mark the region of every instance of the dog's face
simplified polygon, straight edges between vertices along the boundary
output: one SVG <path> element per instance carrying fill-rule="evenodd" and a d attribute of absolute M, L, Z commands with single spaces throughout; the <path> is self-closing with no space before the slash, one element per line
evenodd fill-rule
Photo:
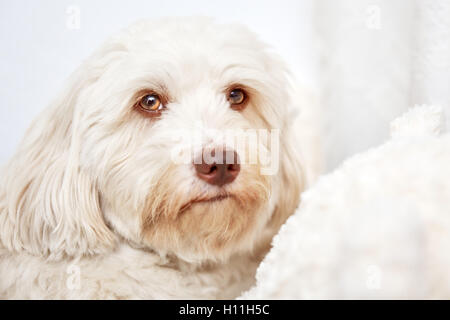
<path fill-rule="evenodd" d="M 95 210 L 99 210 L 100 220 L 93 212 L 90 219 L 94 223 L 87 235 L 114 238 L 106 234 L 113 233 L 140 245 L 162 252 L 174 254 L 189 261 L 201 261 L 205 259 L 224 259 L 234 253 L 251 250 L 268 229 L 277 228 L 294 209 L 301 189 L 301 170 L 290 148 L 290 135 L 286 123 L 290 100 L 284 67 L 253 34 L 241 27 L 216 25 L 207 20 L 141 22 L 112 39 L 81 67 L 75 76 L 68 95 L 63 95 L 53 113 L 51 122 L 56 118 L 65 129 L 55 129 L 51 134 L 66 135 L 63 141 L 50 143 L 59 143 L 58 150 L 64 160 L 64 176 L 59 183 L 63 187 L 69 171 L 81 174 L 87 185 L 78 181 L 78 188 L 95 189 L 86 196 L 77 196 L 79 201 L 96 198 Z M 270 173 L 264 173 L 262 161 L 249 161 L 253 157 L 258 158 L 263 149 L 272 161 L 280 162 Z M 257 133 L 256 140 L 241 140 L 232 133 Z M 183 161 L 176 157 L 181 149 L 184 153 Z M 271 129 L 280 129 L 275 137 Z M 251 143 L 257 143 L 256 155 Z M 261 135 L 261 130 L 267 130 L 267 136 Z"/>

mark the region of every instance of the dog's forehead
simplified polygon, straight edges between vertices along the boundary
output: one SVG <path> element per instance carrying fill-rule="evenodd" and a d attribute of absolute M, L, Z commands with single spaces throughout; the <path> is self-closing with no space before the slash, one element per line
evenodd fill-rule
<path fill-rule="evenodd" d="M 271 61 L 265 50 L 267 46 L 254 34 L 245 27 L 238 25 L 221 25 L 206 21 L 179 20 L 160 23 L 156 25 L 147 23 L 142 24 L 137 27 L 130 27 L 126 32 L 115 40 L 127 48 L 127 57 L 121 65 L 121 74 L 125 77 L 139 77 L 151 80 L 172 90 L 184 90 L 190 86 L 197 86 L 201 83 L 216 89 L 234 83 L 241 83 L 242 77 L 263 79 L 268 73 L 267 68 Z"/>
<path fill-rule="evenodd" d="M 143 42 L 150 41 L 156 46 L 166 43 L 173 47 L 184 47 L 188 44 L 191 48 L 196 47 L 212 48 L 217 47 L 238 47 L 242 49 L 261 49 L 267 45 L 260 41 L 258 36 L 243 25 L 237 24 L 218 24 L 207 18 L 178 18 L 176 19 L 161 19 L 155 22 L 151 21 L 143 21 L 127 28 L 119 37 L 126 42 L 132 45 L 138 45 Z"/>
<path fill-rule="evenodd" d="M 142 23 L 134 27 L 130 27 L 122 40 L 126 45 L 134 60 L 138 63 L 152 62 L 164 64 L 169 68 L 173 67 L 179 70 L 185 69 L 190 70 L 197 68 L 203 71 L 209 67 L 220 70 L 232 66 L 244 65 L 250 67 L 264 67 L 264 60 L 263 53 L 267 46 L 253 33 L 244 26 L 231 24 L 227 25 L 217 24 L 208 19 L 195 20 L 191 19 L 182 19 L 180 20 L 162 20 L 159 24 L 149 23 Z"/>

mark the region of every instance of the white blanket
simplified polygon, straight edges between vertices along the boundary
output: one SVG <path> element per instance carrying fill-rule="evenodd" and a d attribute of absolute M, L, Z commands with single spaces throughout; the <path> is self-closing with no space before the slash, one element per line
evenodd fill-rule
<path fill-rule="evenodd" d="M 450 134 L 441 134 L 443 115 L 438 107 L 418 107 L 391 123 L 391 140 L 378 147 L 352 157 L 334 171 L 319 178 L 318 182 L 303 194 L 301 205 L 293 216 L 287 221 L 273 241 L 273 247 L 258 269 L 256 286 L 240 297 L 246 299 L 303 299 L 320 298 L 342 299 L 355 298 L 359 299 L 374 298 L 396 299 L 450 298 Z"/>

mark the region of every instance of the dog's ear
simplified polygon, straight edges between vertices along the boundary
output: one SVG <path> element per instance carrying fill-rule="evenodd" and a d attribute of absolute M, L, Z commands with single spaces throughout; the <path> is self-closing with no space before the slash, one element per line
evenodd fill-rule
<path fill-rule="evenodd" d="M 292 137 L 292 133 L 289 128 L 285 128 L 281 134 L 280 149 L 280 164 L 278 177 L 279 181 L 279 194 L 275 209 L 269 222 L 268 227 L 276 233 L 289 216 L 293 214 L 299 203 L 300 195 L 305 187 L 305 169 L 299 153 L 296 149 L 296 140 Z"/>
<path fill-rule="evenodd" d="M 288 217 L 294 213 L 299 204 L 302 192 L 311 184 L 315 181 L 322 168 L 322 155 L 320 139 L 320 133 L 321 127 L 318 118 L 319 109 L 318 104 L 311 93 L 299 86 L 286 91 L 286 104 L 287 108 L 280 136 L 280 164 L 278 178 L 279 193 L 274 212 L 268 226 L 268 227 L 276 233 Z M 287 84 L 285 88 L 290 88 Z"/>
<path fill-rule="evenodd" d="M 79 95 L 102 75 L 102 66 L 85 63 L 72 77 L 67 87 L 52 105 L 47 109 L 32 123 L 18 149 L 2 174 L 0 186 L 0 237 L 2 245 L 13 251 L 23 251 L 56 259 L 66 256 L 72 256 L 101 253 L 115 245 L 115 236 L 104 222 L 101 210 L 99 195 L 94 178 L 79 165 L 80 136 L 77 130 L 82 112 L 78 102 Z M 106 65 L 105 52 L 100 52 L 101 59 Z"/>

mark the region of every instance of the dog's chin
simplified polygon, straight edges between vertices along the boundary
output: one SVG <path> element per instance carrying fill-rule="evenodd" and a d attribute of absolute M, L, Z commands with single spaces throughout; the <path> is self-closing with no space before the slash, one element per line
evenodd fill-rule
<path fill-rule="evenodd" d="M 269 204 L 271 198 L 272 180 L 267 176 L 260 175 L 258 166 L 241 167 L 240 180 L 219 188 L 196 183 L 186 186 L 178 180 L 177 168 L 162 177 L 157 186 L 148 193 L 147 203 L 142 212 L 141 238 L 144 244 L 159 252 L 174 255 L 184 260 L 192 262 L 202 262 L 207 260 L 224 261 L 234 254 L 251 252 L 262 231 L 271 217 L 273 209 Z"/>
<path fill-rule="evenodd" d="M 176 217 L 160 217 L 144 230 L 145 241 L 152 247 L 167 253 L 173 254 L 185 260 L 200 262 L 207 260 L 225 260 L 234 253 L 250 251 L 257 233 L 257 229 L 267 217 L 261 216 L 262 208 L 267 205 L 267 201 L 262 198 L 252 198 L 240 197 L 235 194 L 227 193 L 220 193 L 209 197 L 201 196 L 193 197 L 182 205 Z"/>

